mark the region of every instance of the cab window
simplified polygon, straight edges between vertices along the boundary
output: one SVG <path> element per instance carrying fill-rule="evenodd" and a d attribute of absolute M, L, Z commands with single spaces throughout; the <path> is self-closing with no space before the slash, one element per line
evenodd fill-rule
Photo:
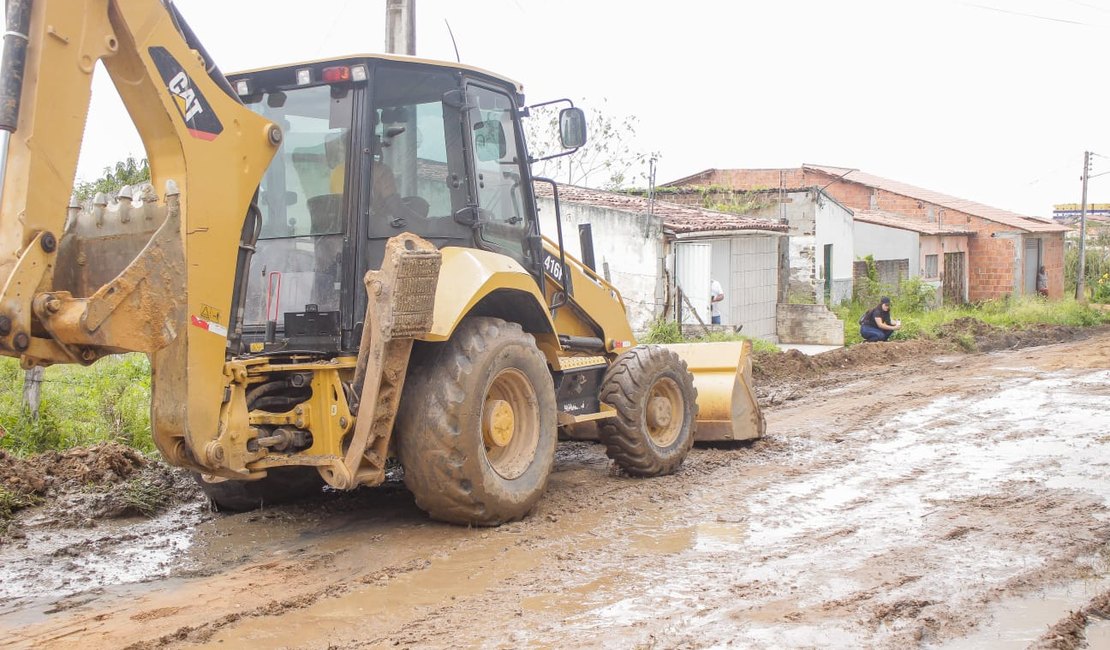
<path fill-rule="evenodd" d="M 467 122 L 474 168 L 474 186 L 479 209 L 480 231 L 483 242 L 516 258 L 527 265 L 529 261 L 524 240 L 532 225 L 525 205 L 522 178 L 523 155 L 518 146 L 518 139 L 514 118 L 515 111 L 510 95 L 483 86 L 469 85 L 470 94 L 477 106 L 469 111 Z"/>

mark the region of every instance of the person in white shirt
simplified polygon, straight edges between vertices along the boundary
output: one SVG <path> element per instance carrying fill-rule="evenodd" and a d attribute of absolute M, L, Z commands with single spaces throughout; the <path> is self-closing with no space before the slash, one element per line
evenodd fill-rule
<path fill-rule="evenodd" d="M 724 300 L 725 296 L 721 285 L 716 279 L 711 279 L 710 290 L 710 312 L 712 324 L 718 325 L 722 322 L 719 303 Z"/>

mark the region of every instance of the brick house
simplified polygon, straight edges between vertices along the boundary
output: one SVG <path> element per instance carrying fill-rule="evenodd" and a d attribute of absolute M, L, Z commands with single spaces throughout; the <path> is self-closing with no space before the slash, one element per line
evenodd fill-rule
<path fill-rule="evenodd" d="M 1035 293 L 1035 277 L 1038 266 L 1043 265 L 1047 273 L 1049 298 L 1060 299 L 1064 292 L 1064 236 L 1068 227 L 884 178 L 854 169 L 817 165 L 804 165 L 798 168 L 778 169 L 709 169 L 667 184 L 678 187 L 723 187 L 735 190 L 811 187 L 821 188 L 840 203 L 855 211 L 878 211 L 944 228 L 967 229 L 967 299 L 973 301 Z"/>
<path fill-rule="evenodd" d="M 964 226 L 948 225 L 909 219 L 877 210 L 857 210 L 854 215 L 854 238 L 856 255 L 861 258 L 869 256 L 875 260 L 882 284 L 897 286 L 899 280 L 906 277 L 917 277 L 935 288 L 937 303 L 953 304 L 966 302 L 967 298 L 967 261 L 968 241 L 975 232 Z M 857 278 L 867 275 L 866 261 L 857 261 L 858 270 L 854 274 Z M 905 263 L 905 268 L 890 269 L 892 262 Z"/>

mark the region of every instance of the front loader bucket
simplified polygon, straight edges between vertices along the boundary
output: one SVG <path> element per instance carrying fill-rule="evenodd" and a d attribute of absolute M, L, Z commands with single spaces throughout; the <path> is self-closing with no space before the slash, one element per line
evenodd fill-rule
<path fill-rule="evenodd" d="M 676 344 L 662 346 L 675 351 L 687 364 L 698 393 L 698 407 L 696 441 L 736 441 L 761 438 L 765 431 L 765 421 L 755 395 L 752 383 L 751 342 L 747 341 Z"/>

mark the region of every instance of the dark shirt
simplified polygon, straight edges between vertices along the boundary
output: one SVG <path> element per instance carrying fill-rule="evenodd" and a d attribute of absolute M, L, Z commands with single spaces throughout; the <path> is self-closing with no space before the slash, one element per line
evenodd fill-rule
<path fill-rule="evenodd" d="M 892 319 L 890 311 L 884 311 L 880 305 L 865 313 L 860 322 L 861 326 L 864 325 L 877 328 L 876 321 L 877 318 L 881 320 L 888 325 L 892 325 Z"/>

